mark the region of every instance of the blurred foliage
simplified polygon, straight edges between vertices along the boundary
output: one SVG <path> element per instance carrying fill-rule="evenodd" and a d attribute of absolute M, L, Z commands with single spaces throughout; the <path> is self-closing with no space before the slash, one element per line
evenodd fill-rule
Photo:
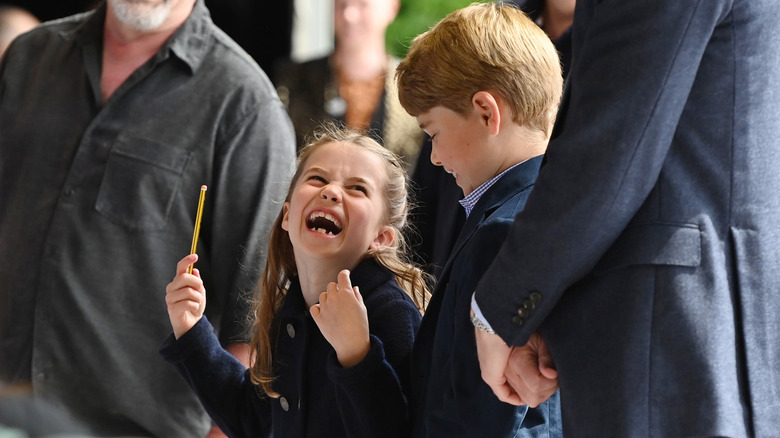
<path fill-rule="evenodd" d="M 477 0 L 401 0 L 401 8 L 396 19 L 387 30 L 387 45 L 389 52 L 401 58 L 405 55 L 409 45 L 414 37 L 430 28 L 452 11 L 467 6 Z"/>

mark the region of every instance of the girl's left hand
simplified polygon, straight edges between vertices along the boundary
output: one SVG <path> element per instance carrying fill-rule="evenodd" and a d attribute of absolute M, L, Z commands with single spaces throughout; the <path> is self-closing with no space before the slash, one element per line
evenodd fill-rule
<path fill-rule="evenodd" d="M 352 287 L 348 270 L 342 270 L 338 276 L 338 284 L 333 282 L 329 283 L 326 292 L 321 293 L 318 304 L 311 307 L 310 311 L 313 318 L 324 336 L 333 347 L 336 352 L 339 363 L 344 367 L 350 367 L 360 362 L 366 355 L 370 348 L 368 319 L 366 309 L 358 287 Z"/>

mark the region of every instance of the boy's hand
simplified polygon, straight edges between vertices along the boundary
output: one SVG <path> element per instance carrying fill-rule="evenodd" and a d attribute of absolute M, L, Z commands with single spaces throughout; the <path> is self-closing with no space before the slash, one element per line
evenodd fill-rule
<path fill-rule="evenodd" d="M 338 276 L 338 284 L 332 282 L 328 284 L 327 291 L 320 294 L 319 303 L 311 307 L 310 311 L 313 318 L 324 336 L 333 347 L 336 352 L 339 363 L 344 367 L 350 367 L 360 362 L 366 355 L 370 349 L 369 328 L 366 309 L 361 295 L 357 287 L 352 288 L 348 270 L 342 270 Z"/>
<path fill-rule="evenodd" d="M 166 300 L 168 312 L 176 340 L 192 328 L 201 318 L 204 312 L 206 303 L 206 292 L 198 270 L 194 268 L 192 274 L 187 273 L 189 265 L 194 264 L 198 258 L 197 254 L 190 254 L 181 260 L 177 265 L 176 276 L 172 282 L 166 286 Z"/>

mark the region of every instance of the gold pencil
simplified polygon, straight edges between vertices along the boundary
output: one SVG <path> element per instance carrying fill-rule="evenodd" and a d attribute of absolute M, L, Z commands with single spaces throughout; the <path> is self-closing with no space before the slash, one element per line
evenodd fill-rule
<path fill-rule="evenodd" d="M 197 244 L 199 236 L 199 232 L 203 210 L 205 195 L 207 189 L 207 185 L 201 185 L 198 206 L 197 210 L 191 247 L 191 254 L 195 254 L 197 249 Z M 188 268 L 188 273 L 192 274 L 193 266 L 191 263 Z"/>

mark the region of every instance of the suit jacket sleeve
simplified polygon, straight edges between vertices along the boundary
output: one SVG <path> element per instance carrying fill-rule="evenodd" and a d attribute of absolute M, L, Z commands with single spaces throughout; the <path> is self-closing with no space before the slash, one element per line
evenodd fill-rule
<path fill-rule="evenodd" d="M 498 333 L 509 345 L 523 345 L 546 317 L 567 288 L 587 274 L 623 230 L 647 197 L 657 180 L 713 29 L 728 11 L 729 2 L 725 0 L 678 1 L 674 0 L 601 1 L 597 6 L 586 0 L 586 6 L 578 2 L 573 29 L 574 58 L 567 91 L 556 128 L 557 136 L 549 145 L 547 159 L 524 211 L 518 215 L 506 242 L 477 287 L 476 300 L 483 314 Z M 525 306 L 527 313 L 517 312 Z"/>

